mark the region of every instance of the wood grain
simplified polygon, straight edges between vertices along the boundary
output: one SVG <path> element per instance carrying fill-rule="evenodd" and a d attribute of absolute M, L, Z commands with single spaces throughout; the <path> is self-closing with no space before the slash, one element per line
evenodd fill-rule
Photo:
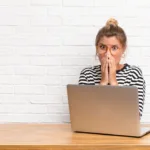
<path fill-rule="evenodd" d="M 150 150 L 150 134 L 148 134 L 140 138 L 127 137 L 119 136 L 104 135 L 98 134 L 76 133 L 72 132 L 71 129 L 70 124 L 0 124 L 0 149 L 7 150 L 61 150 L 95 150 L 99 149 L 112 150 L 118 150 L 116 149 L 123 150 Z M 146 126 L 150 127 L 150 125 L 144 125 L 142 126 Z"/>

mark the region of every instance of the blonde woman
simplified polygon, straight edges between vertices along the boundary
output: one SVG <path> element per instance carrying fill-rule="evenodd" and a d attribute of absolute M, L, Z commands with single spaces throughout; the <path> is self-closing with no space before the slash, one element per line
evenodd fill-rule
<path fill-rule="evenodd" d="M 124 54 L 126 50 L 127 44 L 127 39 L 126 35 L 124 31 L 118 24 L 117 20 L 113 19 L 109 19 L 104 27 L 101 28 L 97 34 L 95 42 L 96 50 L 96 54 L 98 57 L 101 65 L 90 67 L 83 69 L 80 74 L 79 83 L 81 85 L 105 85 L 126 86 L 135 86 L 138 88 L 139 106 L 139 110 L 140 118 L 142 115 L 145 96 L 145 81 L 140 68 L 136 66 L 132 66 L 126 63 L 126 64 L 120 64 L 121 58 Z"/>

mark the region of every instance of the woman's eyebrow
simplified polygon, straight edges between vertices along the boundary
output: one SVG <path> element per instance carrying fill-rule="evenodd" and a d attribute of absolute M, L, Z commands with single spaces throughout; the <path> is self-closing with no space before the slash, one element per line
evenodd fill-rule
<path fill-rule="evenodd" d="M 106 46 L 105 44 L 101 43 L 98 44 Z"/>
<path fill-rule="evenodd" d="M 118 45 L 117 44 L 111 45 L 107 45 L 103 43 L 99 43 L 100 45 L 109 46 L 117 46 L 118 48 Z"/>

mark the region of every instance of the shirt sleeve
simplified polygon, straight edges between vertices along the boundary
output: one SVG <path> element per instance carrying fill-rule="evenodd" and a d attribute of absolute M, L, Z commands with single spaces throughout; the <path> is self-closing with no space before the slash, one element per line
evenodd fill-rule
<path fill-rule="evenodd" d="M 142 74 L 142 72 L 139 68 L 138 72 L 136 72 L 132 79 L 130 86 L 131 85 L 132 86 L 136 86 L 138 89 L 138 95 L 139 105 L 139 109 L 140 117 L 142 117 L 143 110 L 145 98 L 145 92 L 146 86 L 145 81 Z M 136 79 L 135 77 L 136 75 Z"/>
<path fill-rule="evenodd" d="M 84 70 L 82 70 L 80 74 L 79 80 L 78 84 L 79 82 L 79 85 L 84 85 L 88 84 L 88 81 L 84 72 Z"/>

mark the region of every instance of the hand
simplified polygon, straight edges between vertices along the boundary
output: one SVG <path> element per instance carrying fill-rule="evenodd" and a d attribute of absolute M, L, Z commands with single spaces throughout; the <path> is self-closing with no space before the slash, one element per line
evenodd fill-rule
<path fill-rule="evenodd" d="M 109 53 L 108 52 L 107 58 L 108 56 L 108 61 L 109 71 L 109 75 L 108 76 L 110 85 L 118 85 L 116 77 L 116 69 L 117 71 L 115 60 L 113 56 Z"/>
<path fill-rule="evenodd" d="M 102 58 L 101 65 L 101 71 L 102 75 L 100 84 L 103 85 L 107 85 L 109 83 L 108 70 L 108 56 L 106 55 Z"/>

